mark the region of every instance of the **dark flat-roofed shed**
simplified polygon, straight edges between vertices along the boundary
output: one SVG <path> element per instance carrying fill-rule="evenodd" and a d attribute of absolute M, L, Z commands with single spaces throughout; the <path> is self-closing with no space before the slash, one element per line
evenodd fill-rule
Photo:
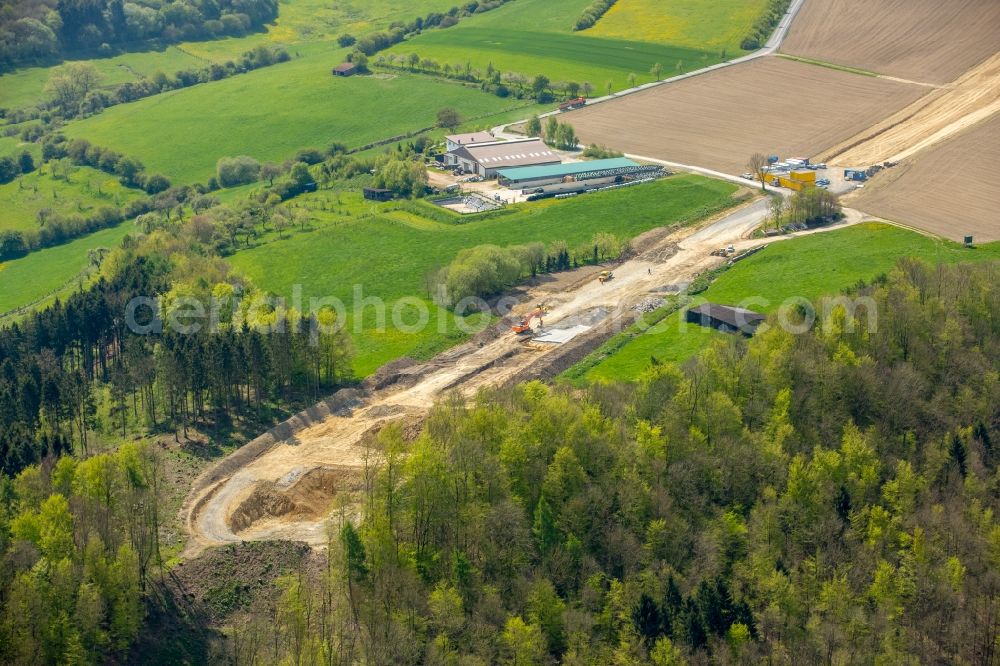
<path fill-rule="evenodd" d="M 712 328 L 726 332 L 739 332 L 748 337 L 753 335 L 760 324 L 766 319 L 765 315 L 743 308 L 710 303 L 705 303 L 688 309 L 686 315 L 686 322 Z"/>
<path fill-rule="evenodd" d="M 363 190 L 363 197 L 368 200 L 379 201 L 388 201 L 394 198 L 394 191 L 387 189 L 364 187 Z"/>

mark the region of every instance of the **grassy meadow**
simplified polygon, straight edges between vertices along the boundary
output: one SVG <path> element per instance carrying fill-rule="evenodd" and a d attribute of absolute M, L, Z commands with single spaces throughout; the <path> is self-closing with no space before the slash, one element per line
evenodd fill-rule
<path fill-rule="evenodd" d="M 15 156 L 26 150 L 29 152 L 38 160 L 41 154 L 41 145 L 34 143 L 28 143 L 22 142 L 20 138 L 16 136 L 4 136 L 0 137 L 0 157 L 5 156 Z"/>
<path fill-rule="evenodd" d="M 360 35 L 373 30 L 386 28 L 394 21 L 405 21 L 435 11 L 445 11 L 454 5 L 453 0 L 412 0 L 402 3 L 391 0 L 351 0 L 333 3 L 323 0 L 282 0 L 277 20 L 263 31 L 223 39 L 180 43 L 155 49 L 128 52 L 109 57 L 85 59 L 95 66 L 102 77 L 102 86 L 109 88 L 161 72 L 171 75 L 180 70 L 198 69 L 212 63 L 235 59 L 259 45 L 286 47 L 292 55 L 306 55 L 319 49 L 328 51 L 336 47 L 335 38 L 344 33 Z M 0 76 L 0 108 L 17 109 L 35 106 L 45 100 L 44 89 L 52 67 L 25 67 Z"/>
<path fill-rule="evenodd" d="M 160 50 L 138 51 L 107 58 L 96 58 L 87 61 L 93 64 L 101 76 L 101 87 L 109 88 L 148 76 L 160 71 L 170 75 L 179 70 L 200 68 L 207 64 L 206 60 L 188 53 L 179 46 L 171 46 Z M 28 67 L 4 74 L 0 78 L 0 108 L 14 109 L 34 106 L 45 100 L 44 89 L 53 67 Z"/>
<path fill-rule="evenodd" d="M 0 186 L 0 230 L 25 230 L 37 227 L 37 215 L 40 210 L 47 209 L 63 215 L 74 214 L 85 215 L 102 206 L 119 207 L 142 195 L 141 191 L 123 187 L 116 177 L 88 167 L 76 167 L 66 180 L 52 178 L 46 167 L 34 172 L 21 176 L 12 182 Z"/>
<path fill-rule="evenodd" d="M 737 305 L 744 301 L 750 309 L 768 314 L 777 310 L 786 298 L 799 297 L 814 300 L 824 295 L 837 294 L 862 280 L 868 281 L 893 269 L 900 257 L 917 257 L 935 263 L 1000 259 L 1000 242 L 972 249 L 883 223 L 866 223 L 838 230 L 805 236 L 775 243 L 724 272 L 699 297 L 715 303 Z M 568 379 L 593 381 L 632 381 L 656 359 L 662 362 L 684 362 L 712 341 L 726 334 L 705 327 L 684 324 L 681 310 L 669 315 L 644 332 L 633 329 L 610 341 L 565 374 Z"/>
<path fill-rule="evenodd" d="M 0 262 L 0 315 L 31 304 L 40 305 L 61 294 L 65 295 L 77 287 L 78 279 L 89 265 L 88 251 L 99 247 L 114 248 L 134 227 L 130 222 L 124 222 L 118 226 L 93 233 L 64 244 L 35 251 L 22 258 Z"/>
<path fill-rule="evenodd" d="M 346 303 L 349 315 L 354 309 L 355 285 L 359 285 L 364 296 L 378 296 L 390 305 L 404 297 L 416 297 L 427 302 L 425 275 L 451 261 L 459 250 L 481 244 L 513 245 L 536 241 L 549 242 L 564 240 L 572 247 L 589 241 L 597 231 L 608 232 L 627 239 L 653 228 L 679 222 L 691 222 L 734 202 L 732 185 L 695 176 L 678 176 L 646 185 L 560 201 L 550 200 L 519 205 L 492 217 L 460 217 L 422 202 L 402 209 L 396 204 L 370 204 L 353 193 L 334 195 L 322 192 L 301 199 L 312 210 L 313 230 L 294 233 L 282 241 L 272 234 L 262 244 L 230 256 L 230 263 L 262 289 L 290 298 L 295 285 L 301 285 L 302 298 L 334 296 Z M 372 330 L 374 310 L 365 310 L 364 335 L 354 337 L 357 349 L 356 372 L 365 376 L 385 362 L 404 355 L 429 356 L 461 337 L 451 330 L 439 331 L 436 318 L 419 334 L 405 334 L 390 327 L 385 331 Z"/>
<path fill-rule="evenodd" d="M 673 0 L 667 3 L 657 0 L 619 0 L 594 26 L 582 32 L 586 36 L 632 40 L 716 51 L 726 50 L 729 57 L 743 54 L 740 43 L 767 6 L 768 0 L 714 0 L 710 3 L 703 0 Z"/>
<path fill-rule="evenodd" d="M 411 53 L 452 65 L 469 63 L 483 71 L 490 64 L 503 72 L 517 72 L 530 77 L 543 73 L 553 81 L 589 81 L 597 94 L 605 94 L 608 81 L 615 91 L 628 87 L 628 76 L 634 73 L 639 84 L 654 80 L 650 70 L 655 63 L 662 65 L 661 77 L 701 68 L 721 61 L 721 50 L 727 48 L 727 57 L 740 54 L 738 38 L 756 17 L 765 3 L 761 0 L 725 0 L 725 11 L 719 12 L 716 4 L 689 0 L 678 3 L 655 3 L 651 0 L 640 0 L 637 4 L 621 3 L 630 9 L 609 28 L 602 27 L 607 15 L 591 29 L 579 32 L 571 30 L 577 17 L 590 4 L 590 0 L 564 0 L 555 12 L 548 0 L 518 0 L 493 11 L 465 19 L 452 28 L 430 30 L 390 49 L 389 53 L 407 55 Z M 653 21 L 656 27 L 646 29 L 644 21 Z"/>
<path fill-rule="evenodd" d="M 68 124 L 64 132 L 71 137 L 81 137 L 140 159 L 150 170 L 164 173 L 178 183 L 204 181 L 214 174 L 218 158 L 246 154 L 262 160 L 283 161 L 303 147 L 323 147 L 336 140 L 353 147 L 434 125 L 439 108 L 454 107 L 466 119 L 486 116 L 526 104 L 518 100 L 502 100 L 458 83 L 409 75 L 385 78 L 371 76 L 333 77 L 328 70 L 344 53 L 338 52 L 325 57 L 305 57 L 218 82 L 165 93 L 109 109 L 95 116 Z"/>

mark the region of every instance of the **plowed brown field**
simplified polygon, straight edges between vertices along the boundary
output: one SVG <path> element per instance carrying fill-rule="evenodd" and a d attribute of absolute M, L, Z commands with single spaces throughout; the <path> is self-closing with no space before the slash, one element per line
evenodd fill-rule
<path fill-rule="evenodd" d="M 1000 179 L 997 174 L 997 166 L 1000 162 L 1000 112 L 991 118 L 951 138 L 923 151 L 894 169 L 879 175 L 873 182 L 851 198 L 850 205 L 871 214 L 926 230 L 956 240 L 961 240 L 964 235 L 972 233 L 977 241 L 1000 240 Z"/>
<path fill-rule="evenodd" d="M 792 26 L 781 48 L 782 52 L 854 67 L 911 80 L 939 84 L 951 82 L 964 72 L 1000 50 L 1000 2 L 996 0 L 807 0 Z"/>
<path fill-rule="evenodd" d="M 965 74 L 948 87 L 934 90 L 923 98 L 842 145 L 834 147 L 818 158 L 823 161 L 849 166 L 864 166 L 889 161 L 900 161 L 1000 112 L 1000 52 Z"/>
<path fill-rule="evenodd" d="M 765 57 L 564 114 L 584 143 L 600 143 L 625 152 L 739 174 L 744 170 L 748 157 L 755 152 L 808 157 L 844 141 L 918 99 L 928 91 L 925 87 L 850 73 L 776 57 Z"/>

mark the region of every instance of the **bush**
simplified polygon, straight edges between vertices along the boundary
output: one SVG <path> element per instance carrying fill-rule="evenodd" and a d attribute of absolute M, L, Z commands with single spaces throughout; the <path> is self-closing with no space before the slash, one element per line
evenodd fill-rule
<path fill-rule="evenodd" d="M 20 171 L 16 161 L 12 157 L 7 156 L 3 157 L 0 157 L 0 184 L 4 183 L 8 183 L 14 180 L 19 175 Z"/>
<path fill-rule="evenodd" d="M 583 156 L 598 159 L 602 159 L 622 157 L 623 153 L 618 151 L 612 150 L 602 146 L 592 143 L 583 150 Z"/>
<path fill-rule="evenodd" d="M 456 127 L 461 123 L 461 119 L 457 111 L 451 108 L 441 108 L 437 114 L 437 126 L 448 129 L 452 129 Z"/>
<path fill-rule="evenodd" d="M 227 188 L 258 181 L 261 165 L 257 160 L 249 156 L 223 157 L 217 163 L 217 178 L 220 185 Z"/>
<path fill-rule="evenodd" d="M 27 151 L 23 151 L 18 157 L 18 166 L 21 173 L 25 174 L 30 173 L 35 170 L 35 165 L 33 156 Z"/>
<path fill-rule="evenodd" d="M 0 233 L 0 260 L 5 260 L 22 256 L 27 253 L 27 247 L 23 235 L 20 231 L 7 230 Z"/>
<path fill-rule="evenodd" d="M 325 158 L 324 154 L 319 150 L 311 148 L 306 148 L 298 151 L 295 156 L 295 161 L 299 162 L 303 162 L 308 165 L 313 165 L 322 162 Z"/>
<path fill-rule="evenodd" d="M 591 27 L 615 4 L 616 0 L 596 0 L 580 15 L 573 29 L 578 31 L 587 29 Z"/>
<path fill-rule="evenodd" d="M 482 245 L 460 251 L 453 262 L 446 268 L 443 280 L 449 304 L 454 304 L 466 297 L 487 297 L 501 292 L 515 283 L 521 275 L 521 263 L 511 250 L 494 245 Z"/>
<path fill-rule="evenodd" d="M 337 39 L 338 45 L 344 48 L 349 47 L 355 44 L 357 40 L 354 36 L 346 33 L 340 35 Z"/>
<path fill-rule="evenodd" d="M 143 189 L 149 194 L 156 194 L 169 189 L 171 183 L 167 177 L 161 174 L 152 174 L 144 178 Z"/>
<path fill-rule="evenodd" d="M 427 184 L 427 174 L 422 164 L 417 162 L 389 156 L 386 160 L 376 167 L 374 178 L 375 187 L 391 190 L 401 196 L 410 196 L 422 193 Z"/>

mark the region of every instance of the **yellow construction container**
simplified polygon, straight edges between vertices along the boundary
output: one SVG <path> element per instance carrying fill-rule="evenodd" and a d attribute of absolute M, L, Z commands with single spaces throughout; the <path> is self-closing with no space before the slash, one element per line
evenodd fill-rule
<path fill-rule="evenodd" d="M 800 181 L 789 179 L 791 178 L 779 177 L 779 185 L 782 187 L 794 190 L 795 191 L 800 191 L 807 187 L 807 184 Z"/>
<path fill-rule="evenodd" d="M 790 178 L 793 180 L 814 185 L 816 181 L 816 172 L 811 170 L 797 170 L 790 173 Z"/>

